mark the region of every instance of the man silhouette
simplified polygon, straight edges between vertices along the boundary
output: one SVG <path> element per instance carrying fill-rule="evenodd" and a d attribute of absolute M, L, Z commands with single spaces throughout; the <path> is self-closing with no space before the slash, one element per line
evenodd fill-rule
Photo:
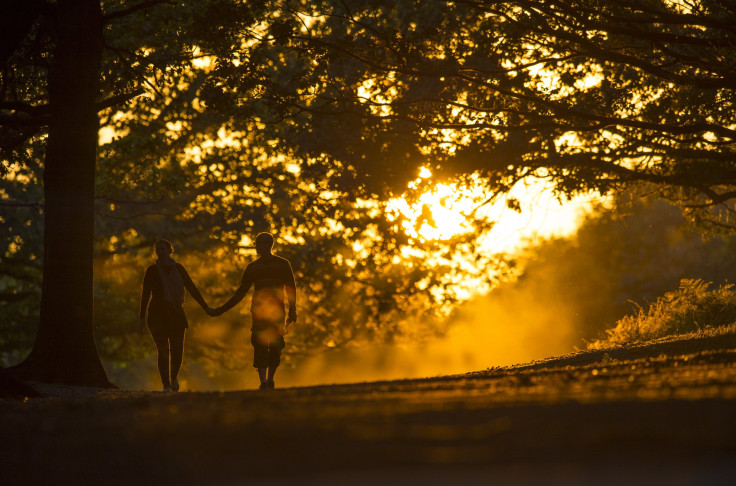
<path fill-rule="evenodd" d="M 218 316 L 231 309 L 241 301 L 253 285 L 254 289 L 251 306 L 252 328 L 251 342 L 254 348 L 254 360 L 253 365 L 257 370 L 261 382 L 260 389 L 274 388 L 274 375 L 280 363 L 281 352 L 285 346 L 284 335 L 288 333 L 288 327 L 296 322 L 296 285 L 291 265 L 287 259 L 272 254 L 273 236 L 268 233 L 258 233 L 255 242 L 258 258 L 247 265 L 242 277 L 240 286 L 226 303 L 216 309 L 207 312 L 212 316 Z M 288 320 L 284 308 L 284 294 L 286 294 L 288 305 Z"/>

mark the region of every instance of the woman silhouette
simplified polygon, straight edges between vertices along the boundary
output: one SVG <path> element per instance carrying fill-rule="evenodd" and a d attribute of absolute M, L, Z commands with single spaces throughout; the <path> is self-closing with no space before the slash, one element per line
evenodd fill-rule
<path fill-rule="evenodd" d="M 158 351 L 158 368 L 165 392 L 179 391 L 179 384 L 177 378 L 182 363 L 185 331 L 189 324 L 183 308 L 184 295 L 186 289 L 205 311 L 211 310 L 194 284 L 184 267 L 171 258 L 173 247 L 171 243 L 163 238 L 154 243 L 154 250 L 157 257 L 157 262 L 147 268 L 144 277 L 139 316 L 139 332 L 146 326 L 146 312 L 148 326 Z"/>

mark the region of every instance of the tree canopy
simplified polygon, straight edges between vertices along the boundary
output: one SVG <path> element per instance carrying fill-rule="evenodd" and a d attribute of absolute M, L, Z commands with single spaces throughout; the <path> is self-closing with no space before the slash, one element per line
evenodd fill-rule
<path fill-rule="evenodd" d="M 292 148 L 272 106 L 263 101 L 248 115 L 212 100 L 206 86 L 230 80 L 212 74 L 218 63 L 238 57 L 232 46 L 241 46 L 252 38 L 246 27 L 257 24 L 254 12 L 267 12 L 264 4 L 241 5 L 214 1 L 171 6 L 160 2 L 146 2 L 146 10 L 105 3 L 105 47 L 101 72 L 101 133 L 95 188 L 95 326 L 104 358 L 134 357 L 142 349 L 140 340 L 129 336 L 143 268 L 147 265 L 153 240 L 164 235 L 174 241 L 183 262 L 189 262 L 209 298 L 225 299 L 237 284 L 246 260 L 253 257 L 252 238 L 259 230 L 276 232 L 277 244 L 294 263 L 302 292 L 300 302 L 303 332 L 292 342 L 295 353 L 353 345 L 368 341 L 395 340 L 436 332 L 436 313 L 456 298 L 451 287 L 469 271 L 453 267 L 446 245 L 457 247 L 480 265 L 471 272 L 484 285 L 499 277 L 488 269 L 504 264 L 503 260 L 476 251 L 469 234 L 421 246 L 421 251 L 410 251 L 412 243 L 398 224 L 385 218 L 386 201 L 363 197 L 364 193 L 352 190 L 356 170 L 332 156 L 314 158 Z M 21 145 L 4 145 L 9 156 L 5 161 L 3 223 L 7 225 L 5 262 L 16 273 L 3 281 L 3 301 L 13 310 L 3 342 L 6 352 L 25 348 L 31 335 L 28 322 L 36 312 L 43 254 L 40 219 L 46 209 L 40 188 L 44 171 L 45 126 L 43 117 L 33 119 L 34 132 L 15 133 L 25 137 Z M 42 48 L 33 41 L 10 58 L 5 82 L 7 97 L 23 98 L 23 84 L 15 82 L 22 75 L 30 77 L 36 89 L 34 96 L 4 104 L 10 120 L 26 119 L 34 103 L 44 106 L 46 68 L 23 51 Z M 221 24 L 240 29 L 229 37 L 202 26 Z M 208 336 L 214 349 L 228 339 L 228 328 Z M 245 317 L 230 317 L 239 328 L 249 329 Z M 404 325 L 410 319 L 423 325 Z M 165 24 L 177 29 L 160 29 Z"/>
<path fill-rule="evenodd" d="M 103 41 L 95 106 L 101 122 L 95 184 L 95 326 L 105 334 L 98 344 L 109 357 L 142 345 L 126 334 L 131 324 L 122 308 L 135 315 L 137 287 L 155 238 L 170 237 L 190 269 L 207 260 L 195 279 L 209 300 L 226 299 L 252 253 L 252 237 L 259 231 L 274 231 L 285 256 L 292 258 L 303 291 L 304 329 L 295 348 L 298 352 L 441 332 L 434 317 L 462 298 L 461 285 L 488 289 L 510 265 L 507 258 L 477 247 L 478 234 L 492 230 L 493 221 L 475 219 L 473 231 L 437 239 L 419 238 L 406 231 L 406 217 L 389 209 L 393 197 L 416 198 L 444 179 L 460 186 L 483 186 L 477 206 L 494 200 L 525 178 L 548 180 L 562 198 L 592 191 L 606 193 L 636 190 L 655 193 L 685 206 L 691 219 L 716 227 L 730 227 L 734 193 L 734 7 L 727 1 L 507 1 L 377 0 L 143 1 L 105 0 L 100 3 Z M 2 249 L 0 299 L 8 311 L 2 349 L 11 351 L 28 344 L 28 324 L 38 303 L 44 247 L 41 217 L 46 213 L 43 186 L 50 114 L 48 74 L 57 39 L 56 3 L 38 0 L 13 4 L 17 14 L 1 49 L 0 123 Z M 415 224 L 435 224 L 431 212 L 424 211 Z M 211 341 L 226 342 L 227 328 Z M 432 178 L 417 177 L 423 167 Z"/>
<path fill-rule="evenodd" d="M 563 196 L 593 189 L 604 193 L 630 185 L 643 185 L 687 207 L 692 218 L 712 225 L 731 224 L 734 175 L 734 82 L 735 10 L 731 1 L 618 0 L 614 1 L 477 1 L 420 1 L 288 2 L 273 41 L 281 40 L 283 60 L 301 56 L 297 90 L 287 90 L 294 78 L 286 78 L 266 94 L 287 102 L 295 118 L 307 117 L 309 128 L 295 135 L 299 147 L 309 152 L 334 154 L 366 174 L 384 174 L 386 168 L 400 180 L 401 170 L 425 164 L 451 176 L 480 171 L 494 190 L 503 191 L 522 177 L 551 179 Z M 238 90 L 214 90 L 238 106 Z M 239 69 L 278 70 L 279 66 L 257 63 Z M 336 131 L 346 135 L 337 139 L 318 135 Z M 380 175 L 369 188 L 386 185 Z M 222 66 L 222 74 L 235 68 Z M 380 150 L 380 156 L 372 157 L 372 150 Z"/>

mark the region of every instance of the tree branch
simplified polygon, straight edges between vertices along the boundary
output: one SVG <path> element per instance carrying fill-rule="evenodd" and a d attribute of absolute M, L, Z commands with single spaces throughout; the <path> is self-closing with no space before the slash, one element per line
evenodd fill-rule
<path fill-rule="evenodd" d="M 29 201 L 30 202 L 19 201 L 0 200 L 0 207 L 25 207 L 42 208 L 44 203 Z"/>
<path fill-rule="evenodd" d="M 102 19 L 104 24 L 108 24 L 115 19 L 124 17 L 139 11 L 153 7 L 162 4 L 167 4 L 172 6 L 176 6 L 176 2 L 171 0 L 148 0 L 127 8 L 111 12 L 108 14 L 103 15 Z"/>
<path fill-rule="evenodd" d="M 27 114 L 31 116 L 37 116 L 47 114 L 50 110 L 48 104 L 34 106 L 28 103 L 23 102 L 5 101 L 0 101 L 0 110 L 8 110 L 18 112 L 22 112 Z"/>
<path fill-rule="evenodd" d="M 147 85 L 159 96 L 163 96 L 163 94 L 154 84 L 149 81 L 143 73 L 141 73 L 133 67 L 125 56 L 122 50 L 110 45 L 106 44 L 105 47 L 110 50 L 117 55 L 119 59 L 123 62 L 124 67 L 134 73 L 136 77 L 138 77 L 140 81 Z"/>
<path fill-rule="evenodd" d="M 118 95 L 112 96 L 101 101 L 97 103 L 97 110 L 99 111 L 116 106 L 116 105 L 124 103 L 146 92 L 141 88 L 135 88 L 132 92 L 126 93 L 122 93 Z"/>

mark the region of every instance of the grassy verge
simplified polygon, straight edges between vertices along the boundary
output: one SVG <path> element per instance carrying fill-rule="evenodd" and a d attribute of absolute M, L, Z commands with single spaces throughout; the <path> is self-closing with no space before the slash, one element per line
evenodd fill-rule
<path fill-rule="evenodd" d="M 704 335 L 715 335 L 736 331 L 736 292 L 733 285 L 729 284 L 714 288 L 712 283 L 699 280 L 683 279 L 678 289 L 667 293 L 645 307 L 638 306 L 637 312 L 618 321 L 615 327 L 606 331 L 605 336 L 588 344 L 588 349 L 600 349 L 618 345 L 655 340 L 666 337 L 691 334 Z"/>

